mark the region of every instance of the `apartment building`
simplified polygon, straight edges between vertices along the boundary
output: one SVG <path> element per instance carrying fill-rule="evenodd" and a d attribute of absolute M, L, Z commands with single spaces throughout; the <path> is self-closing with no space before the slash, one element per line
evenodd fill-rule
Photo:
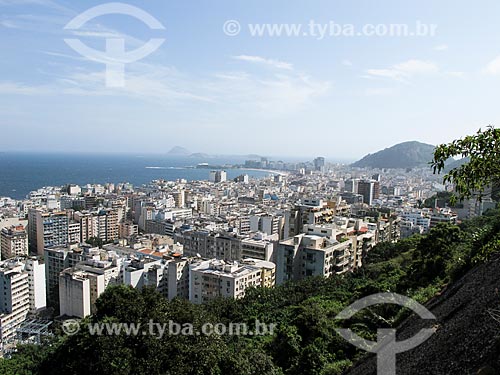
<path fill-rule="evenodd" d="M 12 257 L 23 256 L 28 256 L 28 236 L 24 226 L 20 224 L 15 226 L 14 225 L 6 228 L 2 228 L 0 233 L 1 255 L 2 259 L 7 259 Z"/>
<path fill-rule="evenodd" d="M 146 220 L 146 225 L 145 232 L 147 233 L 151 233 L 163 235 L 167 235 L 171 237 L 173 237 L 175 232 L 176 226 L 174 222 L 170 220 L 157 221 L 155 220 L 148 220 L 147 222 Z"/>
<path fill-rule="evenodd" d="M 5 261 L 0 264 L 0 290 L 4 291 L 0 295 L 0 349 L 3 350 L 4 346 L 8 344 L 9 340 L 13 339 L 17 328 L 25 321 L 30 309 L 30 299 L 28 273 L 24 271 L 24 265 L 15 259 Z"/>
<path fill-rule="evenodd" d="M 341 242 L 316 235 L 312 235 L 300 234 L 290 239 L 279 242 L 276 253 L 277 281 L 278 285 L 290 280 L 298 280 L 310 276 L 323 276 L 327 277 L 336 274 L 344 273 L 352 269 L 355 258 L 355 253 L 356 244 L 353 244 L 353 238 L 345 239 Z"/>
<path fill-rule="evenodd" d="M 112 208 L 102 208 L 94 211 L 81 211 L 73 213 L 73 219 L 80 225 L 80 239 L 77 241 L 71 241 L 70 243 L 86 242 L 90 238 L 95 237 L 99 238 L 105 242 L 111 242 L 120 238 L 120 219 L 118 209 Z M 76 225 L 75 227 L 75 233 L 76 231 Z"/>
<path fill-rule="evenodd" d="M 189 299 L 194 303 L 201 304 L 220 297 L 231 298 L 240 298 L 244 297 L 246 289 L 250 287 L 272 287 L 275 283 L 275 269 L 276 267 L 274 263 L 258 260 L 249 259 L 241 262 L 226 263 L 224 260 L 211 260 L 203 261 L 192 266 L 190 270 L 190 286 Z"/>
<path fill-rule="evenodd" d="M 123 222 L 119 224 L 119 237 L 122 238 L 129 239 L 133 237 L 138 236 L 139 232 L 138 229 L 138 225 L 131 222 Z"/>
<path fill-rule="evenodd" d="M 91 279 L 90 275 L 83 271 L 69 268 L 62 271 L 59 276 L 59 283 L 58 283 L 60 306 L 60 315 L 63 316 L 83 318 L 91 314 Z M 103 282 L 97 277 L 93 277 L 93 282 L 96 294 L 103 291 Z"/>
<path fill-rule="evenodd" d="M 22 262 L 24 265 L 24 270 L 28 275 L 29 297 L 29 313 L 34 315 L 42 311 L 47 307 L 46 288 L 46 275 L 45 264 L 39 259 L 35 257 L 28 258 L 23 258 Z"/>
<path fill-rule="evenodd" d="M 125 285 L 129 285 L 135 288 L 141 288 L 147 286 L 153 286 L 156 288 L 163 290 L 165 289 L 163 284 L 167 283 L 166 270 L 168 267 L 165 261 L 158 259 L 153 259 L 145 256 L 144 258 L 127 260 L 124 265 L 123 278 L 123 282 Z"/>
<path fill-rule="evenodd" d="M 363 201 L 365 204 L 372 205 L 374 200 L 379 198 L 380 194 L 380 183 L 375 180 L 363 180 L 358 182 L 358 186 L 357 193 L 363 196 Z"/>
<path fill-rule="evenodd" d="M 75 245 L 67 247 L 63 247 L 49 248 L 45 250 L 44 255 L 46 278 L 46 284 L 47 302 L 49 306 L 56 307 L 59 303 L 59 276 L 61 272 L 68 268 L 73 268 L 79 263 L 87 259 L 100 260 L 100 252 L 98 248 L 82 247 Z"/>
<path fill-rule="evenodd" d="M 261 239 L 255 237 L 253 238 L 246 238 L 241 240 L 241 255 L 242 259 L 249 258 L 257 259 L 267 261 L 274 261 L 274 246 L 273 242 Z"/>
<path fill-rule="evenodd" d="M 408 211 L 403 211 L 400 215 L 403 221 L 412 223 L 414 227 L 418 226 L 422 227 L 422 232 L 425 233 L 429 231 L 431 224 L 431 220 L 428 215 L 428 213 L 421 210 L 406 210 Z"/>
<path fill-rule="evenodd" d="M 81 228 L 80 223 L 76 222 L 70 221 L 68 224 L 68 243 L 71 244 L 77 244 L 81 242 Z"/>
<path fill-rule="evenodd" d="M 418 234 L 423 234 L 424 230 L 422 226 L 418 225 L 416 225 L 411 221 L 406 220 L 402 220 L 399 224 L 401 238 L 404 239 L 412 236 Z"/>
<path fill-rule="evenodd" d="M 28 235 L 30 248 L 31 252 L 42 256 L 45 249 L 58 246 L 67 246 L 69 237 L 68 236 L 68 231 L 69 219 L 66 212 L 47 212 L 37 209 L 29 209 L 28 214 L 28 219 L 29 223 L 28 228 Z"/>
<path fill-rule="evenodd" d="M 213 258 L 227 260 L 240 260 L 242 255 L 241 252 L 241 241 L 237 236 L 226 233 L 213 232 L 201 230 L 184 231 L 184 256 L 200 256 L 203 258 Z"/>
<path fill-rule="evenodd" d="M 187 299 L 189 299 L 189 289 L 190 285 L 189 280 L 190 274 L 189 272 L 190 266 L 195 260 L 195 258 L 180 257 L 180 254 L 177 254 L 172 261 L 168 263 L 168 269 L 167 273 L 168 281 L 168 290 L 167 295 L 169 300 L 177 297 Z"/>
<path fill-rule="evenodd" d="M 71 268 L 64 269 L 59 275 L 58 285 L 59 291 L 59 304 L 61 316 L 70 316 L 82 318 L 96 311 L 95 304 L 98 298 L 109 285 L 121 284 L 123 280 L 121 259 L 103 260 L 90 256 L 84 260 L 76 264 Z"/>
<path fill-rule="evenodd" d="M 430 216 L 430 227 L 433 227 L 441 223 L 457 224 L 457 214 L 453 212 L 449 209 L 438 209 L 433 211 L 433 212 Z"/>
<path fill-rule="evenodd" d="M 282 228 L 284 219 L 280 216 L 270 215 L 262 214 L 264 215 L 253 215 L 249 217 L 250 225 L 250 232 L 262 232 L 271 235 L 276 234 L 280 235 Z"/>
<path fill-rule="evenodd" d="M 211 182 L 218 183 L 227 181 L 227 172 L 223 170 L 214 170 L 209 172 L 209 181 Z"/>

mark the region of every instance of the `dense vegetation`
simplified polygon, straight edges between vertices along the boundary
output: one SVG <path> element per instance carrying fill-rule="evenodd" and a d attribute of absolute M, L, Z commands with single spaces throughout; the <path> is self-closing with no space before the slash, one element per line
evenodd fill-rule
<path fill-rule="evenodd" d="M 409 312 L 391 305 L 377 306 L 360 312 L 348 323 L 335 321 L 336 314 L 353 301 L 369 294 L 388 291 L 400 293 L 424 302 L 435 295 L 447 284 L 459 278 L 476 264 L 487 260 L 490 255 L 500 249 L 500 211 L 490 211 L 487 215 L 457 225 L 441 225 L 432 229 L 428 235 L 409 238 L 396 244 L 382 243 L 369 253 L 364 267 L 351 274 L 329 278 L 311 278 L 270 289 L 252 288 L 242 300 L 219 300 L 207 305 L 198 306 L 183 300 L 168 301 L 152 289 L 137 290 L 123 286 L 108 288 L 98 301 L 96 314 L 85 321 L 92 322 L 140 322 L 146 325 L 151 319 L 155 322 L 166 323 L 170 320 L 180 323 L 191 322 L 198 330 L 204 322 L 245 322 L 252 326 L 256 319 L 263 322 L 279 324 L 273 335 L 263 336 L 165 336 L 160 339 L 149 335 L 92 336 L 84 329 L 72 337 L 58 333 L 44 347 L 24 346 L 10 359 L 0 361 L 0 373 L 5 374 L 136 374 L 141 373 L 160 374 L 339 374 L 363 355 L 337 335 L 334 328 L 340 324 L 348 325 L 362 335 L 373 339 L 377 328 L 397 325 Z"/>
<path fill-rule="evenodd" d="M 401 168 L 403 169 L 419 167 L 425 167 L 432 158 L 434 150 L 434 146 L 414 141 L 410 142 L 404 142 L 372 154 L 367 155 L 360 160 L 351 165 L 354 167 L 369 168 L 377 168 L 381 169 L 390 168 Z"/>
<path fill-rule="evenodd" d="M 498 187 L 500 183 L 500 129 L 490 126 L 485 130 L 480 130 L 474 135 L 467 136 L 461 139 L 456 140 L 448 144 L 443 144 L 436 147 L 431 165 L 435 173 L 446 172 L 443 179 L 445 183 L 453 183 L 457 195 L 452 197 L 452 201 L 467 199 L 473 197 L 481 197 L 484 191 L 488 188 L 494 187 L 492 194 L 494 198 L 498 198 Z M 459 157 L 466 159 L 466 163 L 460 164 L 448 171 L 449 159 Z"/>
<path fill-rule="evenodd" d="M 437 207 L 442 208 L 451 206 L 451 199 L 453 195 L 453 193 L 446 191 L 442 191 L 431 197 L 424 200 L 420 206 L 420 208 L 433 208 Z M 457 208 L 457 205 L 453 207 Z"/>

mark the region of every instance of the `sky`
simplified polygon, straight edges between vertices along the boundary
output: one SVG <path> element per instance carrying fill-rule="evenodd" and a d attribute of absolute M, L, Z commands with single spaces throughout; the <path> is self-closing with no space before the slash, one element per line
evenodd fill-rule
<path fill-rule="evenodd" d="M 496 0 L 408 0 L 308 0 L 197 1 L 171 0 L 125 1 L 149 15 L 165 28 L 152 28 L 133 14 L 102 14 L 77 27 L 65 28 L 71 20 L 94 6 L 110 4 L 104 1 L 58 0 L 0 0 L 0 151 L 46 151 L 162 153 L 177 145 L 195 152 L 218 154 L 255 154 L 289 156 L 323 156 L 336 159 L 355 159 L 403 141 L 415 140 L 432 144 L 448 142 L 500 122 L 500 2 Z M 157 50 L 138 60 L 124 64 L 124 86 L 112 87 L 107 84 L 106 63 L 94 61 L 72 48 L 64 39 L 77 39 L 90 48 L 105 53 L 107 39 L 122 39 L 127 51 L 134 51 L 155 38 L 164 40 Z M 386 35 L 392 25 L 407 25 L 405 35 Z"/>

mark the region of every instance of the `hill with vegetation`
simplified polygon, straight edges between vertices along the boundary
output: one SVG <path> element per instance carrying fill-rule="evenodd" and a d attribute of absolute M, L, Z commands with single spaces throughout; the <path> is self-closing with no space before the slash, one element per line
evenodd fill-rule
<path fill-rule="evenodd" d="M 439 361 L 443 369 L 463 368 L 462 374 L 488 365 L 500 371 L 496 357 L 492 359 L 462 344 L 456 355 L 448 355 L 453 349 L 442 343 L 448 338 L 480 337 L 490 346 L 498 332 L 476 328 L 472 307 L 477 308 L 477 315 L 486 320 L 486 308 L 500 308 L 500 297 L 492 305 L 482 305 L 494 301 L 480 298 L 475 306 L 467 297 L 474 293 L 481 295 L 481 267 L 486 267 L 490 276 L 496 261 L 489 260 L 500 248 L 500 211 L 491 211 L 485 216 L 458 225 L 438 225 L 425 236 L 415 236 L 396 243 L 380 243 L 368 254 L 365 265 L 354 273 L 328 278 L 310 278 L 269 289 L 253 288 L 241 300 L 221 299 L 206 305 L 195 305 L 183 300 L 169 301 L 152 289 L 139 290 L 123 286 L 110 287 L 97 299 L 97 313 L 83 321 L 92 323 L 103 322 L 167 323 L 171 320 L 180 323 L 192 323 L 198 330 L 204 322 L 218 323 L 245 322 L 251 327 L 256 321 L 279 324 L 272 336 L 209 336 L 201 335 L 152 337 L 148 335 L 129 336 L 125 334 L 93 336 L 85 329 L 70 337 L 59 332 L 42 347 L 23 346 L 9 359 L 0 360 L 0 374 L 139 374 L 276 374 L 315 374 L 320 375 L 341 374 L 366 356 L 336 334 L 335 327 L 347 325 L 362 336 L 376 341 L 376 328 L 408 326 L 409 311 L 393 305 L 382 305 L 365 309 L 347 323 L 335 321 L 335 316 L 348 305 L 359 298 L 380 292 L 391 291 L 411 297 L 422 303 L 430 300 L 429 305 L 436 312 L 444 333 L 428 341 L 434 347 L 431 357 L 414 362 L 408 359 L 408 368 Z M 490 277 L 484 285 L 484 293 L 489 293 L 500 277 L 499 272 L 496 280 Z M 353 373 L 368 374 L 371 369 L 357 366 Z M 451 323 L 454 316 L 463 316 L 463 323 Z M 460 290 L 468 290 L 469 295 L 462 295 Z"/>
<path fill-rule="evenodd" d="M 352 164 L 353 167 L 386 169 L 395 168 L 412 168 L 426 166 L 432 159 L 435 147 L 435 146 L 415 141 L 411 141 L 409 142 L 401 143 L 373 154 L 368 154 L 360 160 Z"/>

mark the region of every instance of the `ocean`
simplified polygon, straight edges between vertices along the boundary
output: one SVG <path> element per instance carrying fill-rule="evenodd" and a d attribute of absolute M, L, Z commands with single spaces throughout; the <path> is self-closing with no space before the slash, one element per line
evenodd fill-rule
<path fill-rule="evenodd" d="M 211 165 L 234 164 L 244 164 L 245 157 L 217 157 L 204 159 L 188 157 L 175 157 L 160 155 L 107 154 L 31 153 L 24 153 L 2 152 L 0 156 L 0 197 L 10 197 L 16 199 L 23 199 L 29 192 L 45 186 L 58 186 L 70 183 L 82 185 L 89 183 L 113 183 L 128 182 L 138 186 L 148 183 L 155 179 L 175 180 L 183 178 L 189 181 L 208 179 L 209 169 L 201 169 L 191 168 L 200 163 L 207 163 Z M 268 176 L 270 172 L 240 169 L 227 169 L 228 180 L 244 173 L 257 178 Z"/>

